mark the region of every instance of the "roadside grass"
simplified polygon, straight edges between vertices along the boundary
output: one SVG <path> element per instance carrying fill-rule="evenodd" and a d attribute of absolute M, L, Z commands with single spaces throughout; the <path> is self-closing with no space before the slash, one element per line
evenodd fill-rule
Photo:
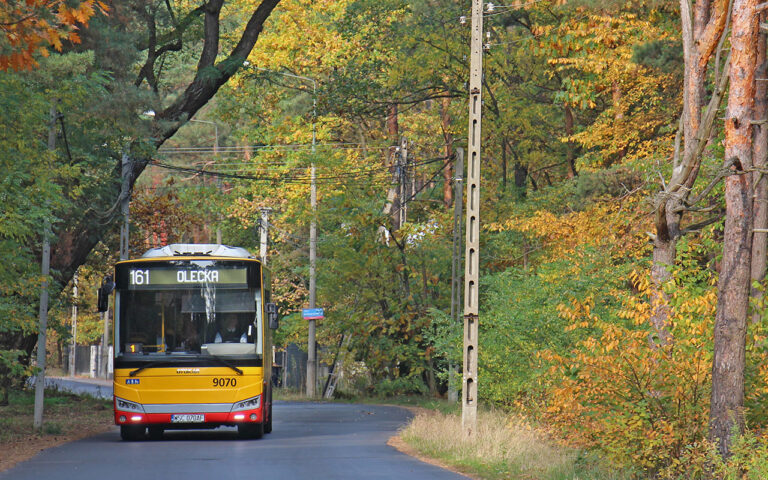
<path fill-rule="evenodd" d="M 84 432 L 107 428 L 112 422 L 112 413 L 111 402 L 86 396 L 82 397 L 46 388 L 44 400 L 43 428 L 41 433 L 33 432 L 34 398 L 34 392 L 31 388 L 22 390 L 12 390 L 9 395 L 9 405 L 0 407 L 0 449 L 10 443 L 27 441 L 47 435 L 74 435 Z"/>
<path fill-rule="evenodd" d="M 523 419 L 492 410 L 479 410 L 476 435 L 468 438 L 462 433 L 460 413 L 445 413 L 438 411 L 422 411 L 399 433 L 402 440 L 421 455 L 437 460 L 462 472 L 483 479 L 492 479 L 583 480 L 624 480 L 630 476 L 607 468 L 598 460 L 579 451 L 558 446 L 545 435 Z"/>
<path fill-rule="evenodd" d="M 352 401 L 357 403 L 394 405 L 414 409 L 424 409 L 439 412 L 443 414 L 451 414 L 460 413 L 461 409 L 461 404 L 457 402 L 450 402 L 444 399 L 426 396 L 402 395 L 401 396 L 373 397 L 358 398 Z"/>

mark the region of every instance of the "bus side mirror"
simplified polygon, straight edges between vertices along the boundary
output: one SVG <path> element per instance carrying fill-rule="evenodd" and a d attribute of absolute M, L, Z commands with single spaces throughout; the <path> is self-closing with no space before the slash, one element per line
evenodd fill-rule
<path fill-rule="evenodd" d="M 277 307 L 275 303 L 267 303 L 266 306 L 267 315 L 269 323 L 269 328 L 275 330 L 279 328 L 279 323 L 278 316 Z"/>
<path fill-rule="evenodd" d="M 108 311 L 109 299 L 109 295 L 105 293 L 104 288 L 100 288 L 96 291 L 98 292 L 97 307 L 97 311 L 101 313 Z"/>
<path fill-rule="evenodd" d="M 107 312 L 109 309 L 109 296 L 113 290 L 115 285 L 112 280 L 112 275 L 108 275 L 104 277 L 101 287 L 98 290 L 97 304 L 97 308 L 98 312 Z"/>

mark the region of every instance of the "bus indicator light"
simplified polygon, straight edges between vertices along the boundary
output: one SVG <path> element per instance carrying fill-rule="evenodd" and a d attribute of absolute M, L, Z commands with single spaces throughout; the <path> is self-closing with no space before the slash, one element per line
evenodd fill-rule
<path fill-rule="evenodd" d="M 143 418 L 143 417 L 139 415 L 135 415 L 131 417 L 131 420 L 135 422 L 141 421 Z"/>
<path fill-rule="evenodd" d="M 245 416 L 244 414 L 236 414 L 235 416 L 234 414 L 234 419 L 237 420 L 242 420 L 246 417 Z"/>

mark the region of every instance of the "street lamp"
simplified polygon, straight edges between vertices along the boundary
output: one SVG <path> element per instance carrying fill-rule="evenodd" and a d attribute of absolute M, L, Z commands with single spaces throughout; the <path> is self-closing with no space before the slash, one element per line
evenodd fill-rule
<path fill-rule="evenodd" d="M 309 308 L 313 310 L 316 306 L 316 266 L 317 232 L 316 218 L 317 204 L 316 171 L 315 162 L 316 142 L 317 95 L 316 91 L 317 81 L 313 78 L 252 66 L 254 69 L 311 82 L 313 90 L 312 138 L 311 185 L 311 195 L 310 195 L 312 215 L 310 226 L 310 251 Z M 316 325 L 314 319 L 308 319 L 308 352 L 307 367 L 306 390 L 307 396 L 311 398 L 315 396 L 316 380 Z M 246 62 L 244 66 L 248 67 L 251 65 Z"/>

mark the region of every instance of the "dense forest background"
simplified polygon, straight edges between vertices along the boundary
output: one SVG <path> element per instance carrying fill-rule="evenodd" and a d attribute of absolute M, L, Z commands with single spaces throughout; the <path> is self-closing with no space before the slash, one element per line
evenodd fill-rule
<path fill-rule="evenodd" d="M 0 202 L 0 377 L 3 388 L 27 373 L 36 338 L 41 244 L 47 231 L 53 246 L 51 356 L 70 342 L 69 315 L 73 275 L 80 279 L 80 343 L 98 342 L 101 330 L 94 306 L 95 290 L 118 256 L 121 162 L 130 161 L 132 256 L 171 242 L 222 242 L 258 251 L 261 208 L 271 208 L 269 258 L 283 322 L 277 340 L 306 345 L 307 326 L 298 313 L 307 303 L 311 163 L 317 165 L 318 303 L 327 312 L 317 336 L 332 357 L 340 346 L 347 350 L 346 387 L 351 393 L 444 395 L 449 384 L 461 384 L 448 365 L 461 365 L 461 324 L 451 314 L 452 250 L 456 153 L 466 142 L 470 1 L 445 0 L 241 0 L 208 2 L 133 0 L 126 2 L 27 3 L 29 17 L 12 3 L 0 2 L 4 39 L 0 38 Z M 711 474 L 715 451 L 748 462 L 768 449 L 761 440 L 768 410 L 764 240 L 765 214 L 765 34 L 757 30 L 766 6 L 753 1 L 589 0 L 508 0 L 485 8 L 479 396 L 486 402 L 533 417 L 568 444 L 594 450 L 638 474 L 667 478 Z M 716 359 L 741 359 L 741 379 L 723 373 Z M 34 26 L 12 19 L 36 18 Z"/>

